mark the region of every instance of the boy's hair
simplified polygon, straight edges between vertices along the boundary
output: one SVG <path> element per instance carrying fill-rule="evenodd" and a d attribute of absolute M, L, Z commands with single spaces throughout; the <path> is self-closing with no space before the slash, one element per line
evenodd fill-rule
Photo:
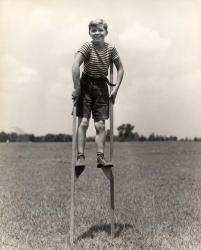
<path fill-rule="evenodd" d="M 89 30 L 90 32 L 90 28 L 95 26 L 96 27 L 101 24 L 103 25 L 103 27 L 108 34 L 108 26 L 106 22 L 102 19 L 96 19 L 91 21 L 90 20 L 89 26 Z"/>

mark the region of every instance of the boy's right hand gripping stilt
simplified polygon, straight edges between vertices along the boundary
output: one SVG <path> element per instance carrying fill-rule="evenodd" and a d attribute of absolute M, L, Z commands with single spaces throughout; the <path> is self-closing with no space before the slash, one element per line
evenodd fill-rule
<path fill-rule="evenodd" d="M 77 101 L 77 100 L 79 97 L 81 91 L 79 87 L 75 89 L 72 91 L 72 98 L 75 104 Z"/>

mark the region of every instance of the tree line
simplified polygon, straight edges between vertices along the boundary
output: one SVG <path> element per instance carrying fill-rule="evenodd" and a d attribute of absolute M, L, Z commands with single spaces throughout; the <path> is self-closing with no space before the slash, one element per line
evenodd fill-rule
<path fill-rule="evenodd" d="M 48 133 L 47 135 L 37 136 L 33 134 L 19 134 L 14 132 L 10 133 L 0 132 L 0 142 L 71 142 L 72 140 L 72 136 L 67 134 L 61 134 L 63 133 L 57 134 Z"/>
<path fill-rule="evenodd" d="M 193 141 L 201 141 L 201 137 L 195 137 L 194 139 L 184 138 L 178 139 L 177 136 L 173 136 L 159 135 L 152 133 L 148 136 L 140 135 L 138 132 L 134 132 L 134 126 L 128 123 L 127 124 L 123 124 L 117 127 L 118 135 L 114 135 L 114 141 L 118 141 L 122 142 L 127 141 L 140 141 L 138 142 L 145 141 Z M 0 142 L 71 142 L 72 140 L 72 135 L 60 133 L 59 134 L 55 134 L 49 133 L 45 135 L 41 136 L 37 136 L 33 134 L 20 134 L 13 132 L 11 133 L 7 133 L 2 131 L 1 133 L 0 131 Z M 109 141 L 110 139 L 110 130 L 106 130 L 106 140 Z M 94 136 L 89 136 L 91 137 L 87 137 L 87 141 L 94 141 Z"/>

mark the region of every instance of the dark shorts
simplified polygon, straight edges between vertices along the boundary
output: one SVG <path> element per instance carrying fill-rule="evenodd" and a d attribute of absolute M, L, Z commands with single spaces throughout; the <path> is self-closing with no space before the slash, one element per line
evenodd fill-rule
<path fill-rule="evenodd" d="M 92 116 L 95 121 L 101 120 L 105 120 L 109 118 L 109 96 L 107 83 L 105 79 L 103 78 L 95 78 L 82 74 L 80 81 L 81 88 L 81 92 L 77 102 L 77 116 L 79 117 L 83 117 L 90 118 L 92 112 Z"/>

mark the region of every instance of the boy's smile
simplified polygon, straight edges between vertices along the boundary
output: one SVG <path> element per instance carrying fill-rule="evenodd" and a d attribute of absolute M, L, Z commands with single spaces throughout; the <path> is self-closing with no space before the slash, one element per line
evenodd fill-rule
<path fill-rule="evenodd" d="M 94 43 L 102 44 L 104 42 L 105 38 L 105 37 L 107 34 L 106 30 L 104 29 L 103 25 L 99 25 L 97 26 L 91 27 L 90 32 L 89 30 L 89 35 L 90 35 Z"/>

